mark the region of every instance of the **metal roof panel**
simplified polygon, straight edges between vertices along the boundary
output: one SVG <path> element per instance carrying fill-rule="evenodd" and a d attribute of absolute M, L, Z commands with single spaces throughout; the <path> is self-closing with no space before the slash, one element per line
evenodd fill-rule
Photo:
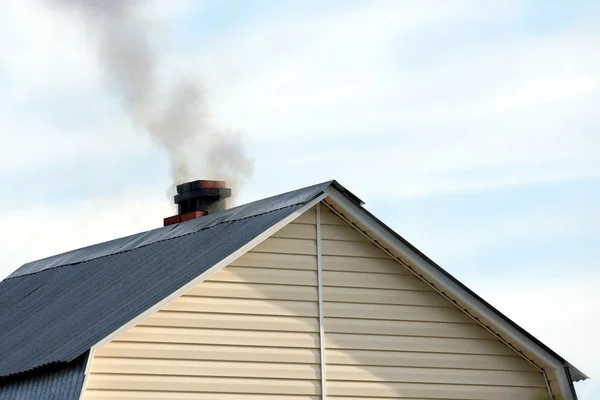
<path fill-rule="evenodd" d="M 87 359 L 89 352 L 88 352 L 69 363 L 60 363 L 54 364 L 25 373 L 7 378 L 0 378 L 0 398 L 4 400 L 79 400 L 83 384 Z"/>

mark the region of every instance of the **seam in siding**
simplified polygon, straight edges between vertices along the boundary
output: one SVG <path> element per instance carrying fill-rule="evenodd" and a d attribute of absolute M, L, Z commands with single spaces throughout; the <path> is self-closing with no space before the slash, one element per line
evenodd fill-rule
<path fill-rule="evenodd" d="M 449 301 L 478 324 L 490 333 L 496 338 L 515 352 L 529 363 L 540 372 L 542 373 L 549 395 L 553 398 L 553 393 L 550 387 L 548 379 L 546 374 L 544 368 L 538 365 L 526 355 L 509 343 L 499 334 L 495 332 L 481 321 L 477 316 L 473 315 L 466 309 L 461 306 L 453 299 L 448 296 L 411 267 L 396 256 L 382 244 L 374 238 L 370 236 L 367 232 L 358 226 L 332 205 L 323 200 L 322 203 L 344 221 L 352 226 L 367 238 L 381 250 L 401 265 L 409 269 L 412 273 L 444 298 Z"/>
<path fill-rule="evenodd" d="M 323 285 L 322 262 L 322 251 L 321 230 L 320 207 L 320 202 L 316 206 L 316 217 L 317 263 L 318 297 L 319 321 L 320 354 L 321 368 L 321 394 L 322 400 L 326 400 L 326 370 L 325 347 L 324 317 L 323 306 Z"/>

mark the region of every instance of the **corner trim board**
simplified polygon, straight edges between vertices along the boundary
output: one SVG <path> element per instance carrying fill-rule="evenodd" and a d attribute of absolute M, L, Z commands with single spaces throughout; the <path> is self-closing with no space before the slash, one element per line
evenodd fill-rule
<path fill-rule="evenodd" d="M 94 345 L 90 351 L 93 351 L 107 344 L 120 335 L 133 327 L 140 322 L 167 305 L 213 275 L 221 270 L 258 245 L 311 208 L 320 202 L 331 193 L 331 189 L 326 189 L 323 193 L 307 203 L 298 210 L 283 219 L 266 230 L 236 251 L 213 266 L 206 271 L 151 307 L 105 337 Z"/>

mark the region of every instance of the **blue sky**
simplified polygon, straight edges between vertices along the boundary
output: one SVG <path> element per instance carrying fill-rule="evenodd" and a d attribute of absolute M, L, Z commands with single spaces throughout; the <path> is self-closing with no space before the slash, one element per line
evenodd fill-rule
<path fill-rule="evenodd" d="M 161 74 L 167 79 L 190 72 L 200 79 L 215 123 L 243 133 L 249 154 L 254 158 L 254 176 L 244 187 L 238 200 L 242 202 L 334 178 L 365 200 L 368 209 L 489 301 L 593 378 L 600 377 L 600 354 L 594 334 L 600 327 L 600 272 L 597 265 L 600 254 L 600 113 L 600 5 L 594 1 L 331 1 L 324 3 L 313 1 L 191 1 L 149 2 L 143 9 L 162 58 Z M 171 211 L 167 193 L 169 177 L 167 157 L 142 133 L 136 131 L 121 110 L 118 99 L 106 89 L 90 43 L 80 24 L 34 0 L 26 0 L 3 7 L 0 25 L 0 184 L 4 189 L 0 198 L 0 278 L 26 261 L 158 226 Z M 599 379 L 576 385 L 581 399 L 600 398 Z"/>

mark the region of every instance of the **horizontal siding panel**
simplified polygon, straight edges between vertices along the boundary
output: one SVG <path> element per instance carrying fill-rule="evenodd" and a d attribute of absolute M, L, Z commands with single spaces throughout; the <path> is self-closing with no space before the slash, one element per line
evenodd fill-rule
<path fill-rule="evenodd" d="M 172 311 L 180 311 L 200 313 L 206 313 L 264 315 L 289 316 L 297 316 L 318 317 L 318 303 L 313 301 L 262 300 L 252 299 L 238 299 L 220 298 L 202 297 L 182 296 L 163 308 L 163 310 Z"/>
<path fill-rule="evenodd" d="M 364 334 L 432 337 L 455 338 L 493 339 L 493 336 L 475 324 L 426 322 L 414 321 L 375 320 L 363 319 L 325 318 L 325 325 L 327 333 L 345 333 Z"/>
<path fill-rule="evenodd" d="M 231 266 L 254 267 L 284 269 L 288 269 L 317 270 L 317 260 L 316 255 L 285 254 L 271 253 L 264 253 L 250 252 L 245 254 L 230 264 L 227 268 L 231 268 Z"/>
<path fill-rule="evenodd" d="M 314 208 L 311 209 L 305 212 L 292 221 L 294 222 L 292 223 L 299 224 L 309 224 L 316 225 L 316 213 Z"/>
<path fill-rule="evenodd" d="M 326 287 L 346 287 L 365 288 L 386 289 L 409 290 L 431 291 L 431 289 L 417 277 L 412 275 L 396 275 L 372 273 L 367 274 L 359 273 L 332 271 L 323 271 L 323 285 Z M 329 290 L 325 287 L 325 291 Z"/>
<path fill-rule="evenodd" d="M 306 317 L 296 317 L 292 318 L 288 317 L 270 316 L 246 315 L 217 315 L 193 313 L 160 311 L 147 319 L 139 323 L 138 326 L 152 326 L 182 328 L 198 328 L 227 329 L 269 331 L 310 332 L 319 332 L 318 318 Z"/>
<path fill-rule="evenodd" d="M 319 335 L 314 333 L 290 332 L 245 331 L 206 329 L 170 328 L 148 327 L 135 327 L 114 340 L 117 341 L 194 344 L 230 345 L 243 346 L 297 347 L 316 348 L 319 346 Z"/>
<path fill-rule="evenodd" d="M 347 226 L 348 224 L 333 212 L 329 209 L 326 207 L 321 207 L 320 214 L 320 221 L 322 225 L 334 225 Z"/>
<path fill-rule="evenodd" d="M 328 397 L 333 396 L 354 396 L 359 397 L 366 396 L 401 399 L 408 398 L 445 399 L 478 400 L 496 400 L 519 399 L 536 400 L 547 394 L 544 388 L 529 388 L 494 386 L 449 385 L 443 384 L 395 383 L 333 381 L 327 380 Z"/>
<path fill-rule="evenodd" d="M 213 376 L 247 378 L 299 379 L 320 379 L 320 368 L 318 364 L 292 364 L 270 363 L 250 363 L 182 360 L 138 359 L 108 358 L 96 358 L 92 364 L 91 373 L 123 374 L 165 375 L 188 376 Z"/>
<path fill-rule="evenodd" d="M 269 238 L 255 247 L 252 252 L 271 253 L 298 254 L 303 255 L 303 254 L 316 255 L 316 241 L 314 240 L 293 239 L 275 238 Z"/>
<path fill-rule="evenodd" d="M 328 399 L 341 400 L 381 400 L 380 396 L 376 398 L 374 397 L 368 397 L 362 396 L 359 398 L 355 397 L 341 396 L 332 396 L 328 394 L 327 397 Z M 439 399 L 421 398 L 423 397 L 418 398 L 410 397 L 403 397 L 400 399 L 405 400 L 437 400 Z"/>
<path fill-rule="evenodd" d="M 321 230 L 322 239 L 329 240 L 339 240 L 361 242 L 370 242 L 368 238 L 365 236 L 355 228 L 348 225 L 344 226 L 340 225 L 322 225 Z"/>
<path fill-rule="evenodd" d="M 272 269 L 257 268 L 237 267 L 229 266 L 220 271 L 207 280 L 215 282 L 239 282 L 289 285 L 312 286 L 317 286 L 317 275 L 316 271 L 287 270 L 283 269 L 274 270 Z"/>
<path fill-rule="evenodd" d="M 316 240 L 316 225 L 299 224 L 295 223 L 290 223 L 278 231 L 271 235 L 271 238 L 280 238 L 303 239 L 309 239 Z"/>
<path fill-rule="evenodd" d="M 481 385 L 536 387 L 544 388 L 545 384 L 540 373 L 516 371 L 484 371 L 469 369 L 414 368 L 399 367 L 353 366 L 329 365 L 327 369 L 327 379 L 342 381 L 375 381 L 417 383 L 448 384 Z"/>
<path fill-rule="evenodd" d="M 370 242 L 353 242 L 330 240 L 322 240 L 322 249 L 323 255 L 336 256 L 359 257 L 382 258 L 389 258 L 389 256 Z"/>
<path fill-rule="evenodd" d="M 248 394 L 216 393 L 194 393 L 146 391 L 128 391 L 106 390 L 87 390 L 84 400 L 96 400 L 100 399 L 115 400 L 130 400 L 134 399 L 155 400 L 281 400 L 320 400 L 321 396 L 299 395 L 270 395 L 260 394 L 256 395 Z"/>
<path fill-rule="evenodd" d="M 327 287 L 323 294 L 324 301 L 335 302 L 360 303 L 379 304 L 429 306 L 446 307 L 456 308 L 454 305 L 437 293 L 432 291 L 423 291 L 382 289 L 343 287 Z"/>
<path fill-rule="evenodd" d="M 186 296 L 196 296 L 253 299 L 292 300 L 305 301 L 318 301 L 318 291 L 316 287 L 302 286 L 261 284 L 217 282 L 211 281 L 205 281 L 188 292 Z"/>
<path fill-rule="evenodd" d="M 548 378 L 549 378 L 548 382 L 553 395 L 554 399 L 563 399 L 563 397 L 561 393 L 560 385 L 557 379 L 550 379 L 550 375 Z"/>
<path fill-rule="evenodd" d="M 413 351 L 417 349 L 421 352 L 432 352 L 466 354 L 510 355 L 514 354 L 512 350 L 498 341 L 492 340 L 461 339 L 453 338 L 434 338 L 418 337 L 386 336 L 347 334 L 327 333 L 325 337 L 326 341 L 326 347 L 331 349 L 370 350 L 397 351 Z"/>
<path fill-rule="evenodd" d="M 359 365 L 437 368 L 481 369 L 507 371 L 537 371 L 533 366 L 519 356 L 504 356 L 448 353 L 398 352 L 359 350 L 350 350 L 330 349 L 325 353 L 328 367 L 335 364 L 344 365 Z"/>
<path fill-rule="evenodd" d="M 341 303 L 342 302 L 324 302 L 324 317 L 331 317 L 394 320 L 440 322 L 465 323 L 471 323 L 474 321 L 461 311 L 456 308 L 413 306 L 399 305 L 369 304 Z"/>
<path fill-rule="evenodd" d="M 211 377 L 152 376 L 136 375 L 113 375 L 95 374 L 92 379 L 88 379 L 87 388 L 94 389 L 130 390 L 160 391 L 167 390 L 179 392 L 247 393 L 252 394 L 294 394 L 313 395 L 320 394 L 320 381 L 300 380 L 268 379 L 231 378 Z"/>
<path fill-rule="evenodd" d="M 307 363 L 318 363 L 320 358 L 318 349 L 308 348 L 288 348 L 266 347 L 261 348 L 253 347 L 231 346 L 193 345 L 163 343 L 159 346 L 153 343 L 113 342 L 96 351 L 96 357 L 113 357 L 136 358 L 197 360 L 234 361 L 247 362 Z"/>
<path fill-rule="evenodd" d="M 400 275 L 398 274 L 413 275 L 411 271 L 398 262 L 390 258 L 356 258 L 341 256 L 329 256 L 323 256 L 323 270 L 353 272 L 391 274 Z"/>

